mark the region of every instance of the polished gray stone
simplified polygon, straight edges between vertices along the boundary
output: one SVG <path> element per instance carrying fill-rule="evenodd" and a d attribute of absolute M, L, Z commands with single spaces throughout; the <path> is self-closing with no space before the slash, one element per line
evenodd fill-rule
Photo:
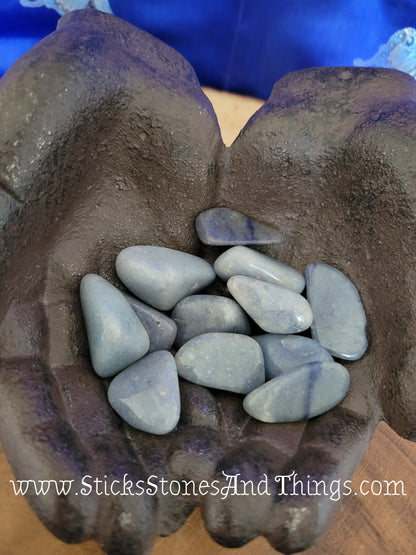
<path fill-rule="evenodd" d="M 160 310 L 170 310 L 184 297 L 199 291 L 211 283 L 216 277 L 214 269 L 208 262 L 194 255 L 163 247 L 153 246 L 132 246 L 121 251 L 116 260 L 116 270 L 120 279 L 129 290 L 142 301 Z"/>
<path fill-rule="evenodd" d="M 311 362 L 291 372 L 275 377 L 246 396 L 243 402 L 244 409 L 252 416 L 261 421 L 270 423 L 299 421 L 317 416 L 331 409 L 343 399 L 347 392 L 349 385 L 349 373 L 343 366 L 334 362 Z"/>
<path fill-rule="evenodd" d="M 289 334 L 301 332 L 309 328 L 312 322 L 312 310 L 305 298 L 293 291 L 275 284 L 265 282 L 246 276 L 233 276 L 227 281 L 227 286 L 231 294 L 243 308 L 264 331 L 271 333 Z"/>
<path fill-rule="evenodd" d="M 164 314 L 143 303 L 131 295 L 125 294 L 126 298 L 148 333 L 150 341 L 149 353 L 152 352 L 162 350 L 168 350 L 173 346 L 177 331 L 177 327 L 175 322 Z"/>
<path fill-rule="evenodd" d="M 252 337 L 260 344 L 262 349 L 264 358 L 265 366 L 266 379 L 271 379 L 277 376 L 291 371 L 309 362 L 331 362 L 333 359 L 329 352 L 325 349 L 317 342 L 312 339 L 303 336 L 295 335 L 290 335 L 270 334 L 270 333 Z"/>
<path fill-rule="evenodd" d="M 342 273 L 338 270 L 325 264 L 312 264 L 307 267 L 306 272 L 307 297 L 312 307 L 314 318 L 312 326 L 312 337 L 328 350 L 335 357 L 348 360 L 356 360 L 364 354 L 368 345 L 366 337 L 366 315 L 358 292 L 354 284 Z"/>
<path fill-rule="evenodd" d="M 205 386 L 229 391 L 237 393 L 248 393 L 263 383 L 265 379 L 263 357 L 261 349 L 257 342 L 250 337 L 238 334 L 214 332 L 195 337 L 183 345 L 175 355 L 179 375 L 183 378 L 194 383 Z"/>
<path fill-rule="evenodd" d="M 147 353 L 150 343 L 148 334 L 132 308 L 121 292 L 101 276 L 94 274 L 87 274 L 81 279 L 80 292 L 81 303 L 86 327 L 91 358 L 93 367 L 97 374 L 103 377 L 112 376 L 141 358 Z"/>
<path fill-rule="evenodd" d="M 270 244 L 280 243 L 284 240 L 284 236 L 278 231 L 255 221 L 235 210 L 223 207 L 219 207 L 209 209 L 199 214 L 195 223 L 197 232 L 200 239 L 204 244 L 211 245 L 221 245 Z"/>
<path fill-rule="evenodd" d="M 181 300 L 175 307 L 172 313 L 172 318 L 176 323 L 178 331 L 175 344 L 178 348 L 195 336 L 211 332 L 222 332 L 237 333 L 250 335 L 250 325 L 247 316 L 240 306 L 233 300 L 226 297 L 211 295 L 192 295 Z"/>
<path fill-rule="evenodd" d="M 214 264 L 214 268 L 218 276 L 225 281 L 235 275 L 242 275 L 283 286 L 296 292 L 301 293 L 305 286 L 305 280 L 303 275 L 293 268 L 271 257 L 261 253 L 253 249 L 243 246 L 235 246 L 222 253 L 216 260 Z"/>
<path fill-rule="evenodd" d="M 108 391 L 108 400 L 115 411 L 130 425 L 140 430 L 154 434 L 167 434 L 175 428 L 179 420 L 180 414 L 180 398 L 178 378 L 174 357 L 167 351 L 157 351 L 147 355 L 142 359 L 119 374 L 111 381 Z"/>

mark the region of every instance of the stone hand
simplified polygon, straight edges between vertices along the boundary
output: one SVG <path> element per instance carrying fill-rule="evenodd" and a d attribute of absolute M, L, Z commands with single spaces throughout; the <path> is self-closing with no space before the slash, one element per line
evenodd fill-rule
<path fill-rule="evenodd" d="M 80 10 L 62 17 L 57 31 L 23 57 L 0 82 L 0 108 L 3 122 L 0 155 L 3 264 L 1 270 L 1 438 L 17 479 L 73 480 L 67 495 L 26 496 L 44 524 L 62 540 L 75 542 L 94 537 L 107 552 L 129 554 L 148 551 L 155 536 L 170 533 L 182 525 L 194 506 L 200 504 L 208 532 L 222 545 L 239 546 L 262 533 L 275 548 L 289 553 L 307 548 L 320 536 L 336 505 L 329 489 L 333 482 L 348 480 L 367 447 L 376 424 L 383 418 L 404 438 L 416 438 L 415 311 L 415 83 L 409 76 L 388 70 L 324 68 L 287 75 L 229 149 L 224 148 L 213 109 L 201 91 L 192 69 L 179 55 L 149 35 L 108 14 Z M 305 423 L 261 424 L 244 413 L 241 396 L 182 382 L 182 415 L 177 429 L 166 436 L 153 436 L 124 425 L 106 401 L 107 382 L 93 374 L 79 302 L 79 282 L 86 273 L 98 273 L 119 287 L 114 268 L 115 256 L 125 247 L 138 244 L 160 245 L 208 257 L 208 250 L 199 244 L 194 227 L 195 216 L 211 206 L 229 206 L 285 233 L 285 242 L 264 251 L 303 272 L 310 262 L 326 263 L 341 269 L 358 288 L 367 314 L 369 347 L 362 360 L 346 364 L 352 380 L 346 400 L 330 411 Z M 230 477 L 253 482 L 258 495 L 204 495 L 203 481 L 227 488 Z M 200 495 L 179 495 L 168 486 L 182 480 L 194 484 Z M 314 480 L 323 480 L 329 495 L 307 495 L 307 486 Z"/>

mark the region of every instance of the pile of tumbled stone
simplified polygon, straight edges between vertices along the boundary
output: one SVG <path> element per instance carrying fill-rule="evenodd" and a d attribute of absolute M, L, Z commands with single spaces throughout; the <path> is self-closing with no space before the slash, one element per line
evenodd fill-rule
<path fill-rule="evenodd" d="M 244 409 L 253 417 L 264 422 L 289 422 L 314 417 L 327 411 L 341 401 L 349 387 L 349 372 L 332 358 L 355 360 L 363 355 L 367 347 L 365 331 L 366 317 L 357 289 L 340 271 L 328 265 L 316 263 L 307 266 L 305 277 L 296 270 L 245 245 L 280 243 L 283 239 L 280 233 L 228 208 L 216 208 L 200 213 L 195 225 L 200 239 L 204 244 L 232 246 L 216 259 L 213 267 L 205 260 L 190 254 L 158 246 L 132 246 L 121 251 L 116 260 L 116 271 L 121 281 L 134 297 L 123 292 L 98 275 L 89 273 L 81 281 L 81 299 L 93 368 L 101 377 L 113 377 L 108 389 L 108 399 L 115 411 L 133 427 L 153 434 L 166 434 L 174 429 L 180 417 L 179 377 L 200 385 L 245 395 L 243 402 Z M 226 282 L 231 297 L 197 294 L 218 277 Z M 250 319 L 265 333 L 252 336 Z M 312 338 L 298 334 L 310 329 Z M 306 284 L 307 296 L 301 296 Z M 172 311 L 170 317 L 162 312 Z"/>

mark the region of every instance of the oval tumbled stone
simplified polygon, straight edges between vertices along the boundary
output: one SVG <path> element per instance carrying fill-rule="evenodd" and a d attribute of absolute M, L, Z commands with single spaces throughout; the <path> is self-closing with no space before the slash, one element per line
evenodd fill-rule
<path fill-rule="evenodd" d="M 177 333 L 177 327 L 175 322 L 164 314 L 141 302 L 131 295 L 125 294 L 125 296 L 137 316 L 145 328 L 149 336 L 150 342 L 149 353 L 152 352 L 162 350 L 168 350 L 172 347 Z"/>
<path fill-rule="evenodd" d="M 119 374 L 111 381 L 108 391 L 108 400 L 115 411 L 130 425 L 143 431 L 158 435 L 168 433 L 174 429 L 178 422 L 180 415 L 180 398 L 178 377 L 174 357 L 167 351 L 156 351 L 148 355 Z"/>
<path fill-rule="evenodd" d="M 120 279 L 129 290 L 140 299 L 151 306 L 160 310 L 170 310 L 184 297 L 199 291 L 208 285 L 214 280 L 216 275 L 212 266 L 204 260 L 194 255 L 163 247 L 153 246 L 132 246 L 121 251 L 116 260 L 116 270 Z"/>
<path fill-rule="evenodd" d="M 212 332 L 195 337 L 183 345 L 177 352 L 175 357 L 179 375 L 183 378 L 194 383 L 205 386 L 229 391 L 237 393 L 248 393 L 262 384 L 265 380 L 263 356 L 261 349 L 257 342 L 250 337 L 243 335 L 230 333 Z"/>
<path fill-rule="evenodd" d="M 260 345 L 262 349 L 264 358 L 266 379 L 270 379 L 293 370 L 309 362 L 332 362 L 333 359 L 329 352 L 325 349 L 317 342 L 312 339 L 303 336 L 295 335 L 267 334 L 263 334 L 258 336 L 253 337 Z"/>
<path fill-rule="evenodd" d="M 340 402 L 347 392 L 349 385 L 349 375 L 347 370 L 340 364 L 333 362 L 311 362 L 289 373 L 278 376 L 267 382 L 246 396 L 243 402 L 244 409 L 253 417 L 263 422 L 273 423 L 292 422 L 314 417 L 326 412 Z"/>
<path fill-rule="evenodd" d="M 197 216 L 195 224 L 197 233 L 201 241 L 207 245 L 221 245 L 268 244 L 281 243 L 284 239 L 283 234 L 276 230 L 255 221 L 235 210 L 225 207 L 216 207 L 204 211 Z"/>
<path fill-rule="evenodd" d="M 302 274 L 293 268 L 271 257 L 244 246 L 235 246 L 222 253 L 216 260 L 214 264 L 214 268 L 218 276 L 225 281 L 235 275 L 242 275 L 283 286 L 296 292 L 301 293 L 305 286 L 305 280 Z"/>
<path fill-rule="evenodd" d="M 263 330 L 270 333 L 289 334 L 301 332 L 309 328 L 312 322 L 312 310 L 305 298 L 291 290 L 278 285 L 265 282 L 249 277 L 237 275 L 230 278 L 227 283 L 227 287 L 234 298 Z"/>
<path fill-rule="evenodd" d="M 355 360 L 361 357 L 366 350 L 368 345 L 365 332 L 366 324 L 366 315 L 358 292 L 354 284 L 340 271 L 328 265 L 315 263 L 307 266 L 306 273 L 307 297 L 312 307 L 314 318 L 311 330 L 313 338 L 326 348 L 335 357 L 348 360 Z"/>
<path fill-rule="evenodd" d="M 150 343 L 148 335 L 145 329 L 121 291 L 97 274 L 87 274 L 81 279 L 80 292 L 81 303 L 85 321 L 92 364 L 96 373 L 103 377 L 111 376 L 135 362 L 147 353 Z"/>
<path fill-rule="evenodd" d="M 211 332 L 222 332 L 246 334 L 250 334 L 250 325 L 247 316 L 240 306 L 233 300 L 229 298 L 215 295 L 192 295 L 181 300 L 175 307 L 171 315 L 177 326 L 177 334 L 175 345 L 179 347 L 195 336 Z"/>

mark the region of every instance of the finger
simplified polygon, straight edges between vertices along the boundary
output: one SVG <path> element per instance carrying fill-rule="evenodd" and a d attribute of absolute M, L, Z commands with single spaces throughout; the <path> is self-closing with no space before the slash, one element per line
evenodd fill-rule
<path fill-rule="evenodd" d="M 17 480 L 31 480 L 25 497 L 44 523 L 52 532 L 65 541 L 76 542 L 82 541 L 91 536 L 97 512 L 96 504 L 91 497 L 80 505 L 73 489 L 65 495 L 58 496 L 52 485 L 46 495 L 35 493 L 35 485 L 44 480 L 55 480 L 58 485 L 62 484 L 61 480 L 78 481 L 88 470 L 88 458 L 83 452 L 80 442 L 67 423 L 61 418 L 52 393 L 53 384 L 47 371 L 41 361 L 32 359 L 23 358 L 1 361 L 1 429 L 3 446 Z"/>

